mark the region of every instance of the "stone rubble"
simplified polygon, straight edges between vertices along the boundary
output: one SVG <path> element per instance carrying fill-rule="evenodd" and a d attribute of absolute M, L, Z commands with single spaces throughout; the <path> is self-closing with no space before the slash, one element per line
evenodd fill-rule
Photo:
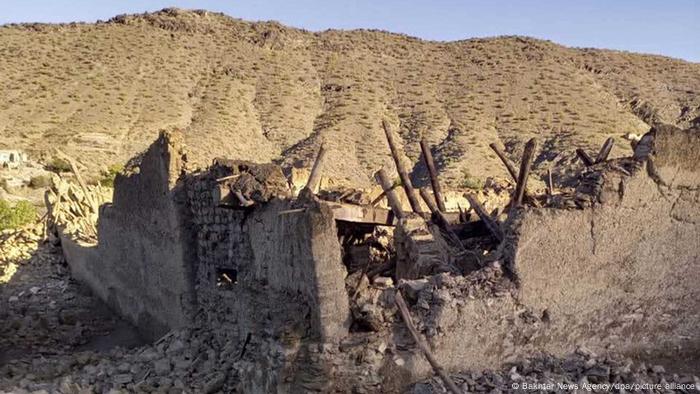
<path fill-rule="evenodd" d="M 599 356 L 584 347 L 579 347 L 576 352 L 566 357 L 558 358 L 548 355 L 538 356 L 507 365 L 499 371 L 467 371 L 451 375 L 458 386 L 466 393 L 516 393 L 603 392 L 686 393 L 700 392 L 700 379 L 697 374 L 676 374 L 669 372 L 661 365 L 649 365 L 618 356 Z M 426 394 L 446 392 L 441 380 L 436 376 L 414 385 L 407 392 L 411 394 Z"/>

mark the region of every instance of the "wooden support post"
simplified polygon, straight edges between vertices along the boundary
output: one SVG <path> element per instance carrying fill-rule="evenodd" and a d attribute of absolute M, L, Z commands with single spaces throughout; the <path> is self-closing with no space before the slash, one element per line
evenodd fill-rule
<path fill-rule="evenodd" d="M 614 144 L 614 139 L 611 137 L 606 140 L 598 154 L 595 160 L 595 164 L 603 162 L 607 160 L 612 148 Z"/>
<path fill-rule="evenodd" d="M 489 145 L 503 163 L 511 176 L 513 180 L 517 182 L 518 175 L 516 172 L 515 168 L 505 155 L 498 145 L 494 143 L 492 143 Z"/>
<path fill-rule="evenodd" d="M 592 159 L 583 149 L 579 148 L 575 150 L 578 157 L 583 163 L 586 167 L 592 166 L 594 163 L 593 159 Z"/>
<path fill-rule="evenodd" d="M 443 200 L 441 188 L 439 183 L 438 174 L 436 169 L 431 151 L 426 139 L 422 138 L 420 142 L 421 150 L 427 167 L 431 182 L 433 192 L 438 209 L 442 212 L 446 212 L 446 208 Z"/>
<path fill-rule="evenodd" d="M 465 196 L 470 204 L 472 208 L 476 213 L 482 221 L 491 234 L 500 242 L 505 238 L 499 226 L 496 221 L 494 221 L 485 209 L 473 195 L 470 194 Z"/>
<path fill-rule="evenodd" d="M 386 172 L 384 169 L 380 169 L 376 174 L 375 172 L 375 178 L 379 184 L 382 188 L 387 198 L 389 205 L 393 212 L 395 217 L 399 220 L 405 217 L 400 201 L 397 195 L 395 190 L 393 189 L 393 185 Z"/>
<path fill-rule="evenodd" d="M 418 214 L 423 214 L 421 207 L 410 179 L 406 170 L 403 166 L 400 160 L 400 155 L 388 123 L 385 119 L 382 123 L 390 149 L 392 157 L 395 163 L 397 171 L 401 180 L 404 189 L 411 207 L 412 211 Z"/>
<path fill-rule="evenodd" d="M 547 193 L 550 198 L 553 194 L 553 185 L 551 169 L 550 167 L 547 171 Z"/>
<path fill-rule="evenodd" d="M 528 179 L 532 163 L 537 145 L 536 140 L 533 138 L 526 143 L 522 157 L 520 169 L 514 194 L 512 206 L 516 207 L 521 205 L 525 194 Z"/>
<path fill-rule="evenodd" d="M 306 186 L 314 194 L 319 185 L 321 180 L 321 176 L 326 152 L 325 145 L 321 145 L 317 155 L 309 177 Z"/>
<path fill-rule="evenodd" d="M 442 380 L 448 390 L 453 394 L 463 394 L 457 386 L 436 360 L 429 348 L 427 344 L 423 341 L 414 325 L 407 306 L 400 291 L 396 291 L 395 302 L 406 325 L 415 343 L 421 350 L 434 371 Z"/>

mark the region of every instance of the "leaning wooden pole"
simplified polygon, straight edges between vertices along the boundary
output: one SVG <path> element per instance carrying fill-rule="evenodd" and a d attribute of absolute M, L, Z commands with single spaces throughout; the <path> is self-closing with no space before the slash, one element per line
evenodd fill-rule
<path fill-rule="evenodd" d="M 421 350 L 434 371 L 441 379 L 449 391 L 454 394 L 462 394 L 462 392 L 437 361 L 430 350 L 428 346 L 422 339 L 415 326 L 414 325 L 407 306 L 400 291 L 396 292 L 395 302 L 406 325 L 412 337 L 416 344 Z"/>
<path fill-rule="evenodd" d="M 313 193 L 315 193 L 317 188 L 320 184 L 324 161 L 326 153 L 325 145 L 321 145 L 317 155 L 313 166 L 308 180 L 306 186 Z"/>
<path fill-rule="evenodd" d="M 595 163 L 599 163 L 603 162 L 607 160 L 612 148 L 614 144 L 614 139 L 611 137 L 606 140 L 598 154 L 595 160 Z"/>
<path fill-rule="evenodd" d="M 489 231 L 499 242 L 503 241 L 504 237 L 503 233 L 500 228 L 497 222 L 493 220 L 493 219 L 479 202 L 474 195 L 469 194 L 465 196 L 470 204 L 471 208 L 473 209 Z"/>
<path fill-rule="evenodd" d="M 505 155 L 504 153 L 496 143 L 492 143 L 489 145 L 503 163 L 514 181 L 517 181 L 518 175 L 515 168 Z"/>
<path fill-rule="evenodd" d="M 583 163 L 586 167 L 592 166 L 594 163 L 593 159 L 592 159 L 583 149 L 579 148 L 575 150 L 578 157 Z"/>
<path fill-rule="evenodd" d="M 405 217 L 401 203 L 390 179 L 384 169 L 381 169 L 375 173 L 375 178 L 382 188 L 384 193 L 387 198 L 390 207 L 394 215 L 397 220 L 403 219 Z"/>
<path fill-rule="evenodd" d="M 430 148 L 426 139 L 422 138 L 420 142 L 420 145 L 424 160 L 425 160 L 428 171 L 430 178 L 434 197 L 437 204 L 438 209 L 442 212 L 446 212 L 446 208 L 444 202 L 440 185 L 437 172 L 434 161 Z"/>
<path fill-rule="evenodd" d="M 406 170 L 401 163 L 398 148 L 396 144 L 388 122 L 385 119 L 382 123 L 390 149 L 392 157 L 395 163 L 397 171 L 401 180 L 404 189 L 411 207 L 412 211 L 418 214 L 423 214 L 420 204 L 410 179 Z"/>
<path fill-rule="evenodd" d="M 426 188 L 420 188 L 419 193 L 423 200 L 426 204 L 434 218 L 435 218 L 436 224 L 442 228 L 447 229 L 449 228 L 449 222 L 443 213 L 439 209 L 429 192 Z"/>
<path fill-rule="evenodd" d="M 421 197 L 428 207 L 432 214 L 433 219 L 438 226 L 444 231 L 451 240 L 454 245 L 460 249 L 460 252 L 464 252 L 465 248 L 459 237 L 454 231 L 450 229 L 450 223 L 442 212 L 438 208 L 429 192 L 426 188 L 420 188 L 419 191 Z"/>
<path fill-rule="evenodd" d="M 523 154 L 515 191 L 512 206 L 516 207 L 521 205 L 525 194 L 528 179 L 537 144 L 536 140 L 533 138 L 526 143 Z"/>

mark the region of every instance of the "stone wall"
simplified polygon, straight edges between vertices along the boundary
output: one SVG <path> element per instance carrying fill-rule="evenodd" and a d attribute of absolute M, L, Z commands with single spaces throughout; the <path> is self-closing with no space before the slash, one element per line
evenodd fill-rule
<path fill-rule="evenodd" d="M 346 333 L 349 322 L 348 302 L 344 287 L 345 269 L 342 263 L 340 246 L 334 219 L 328 205 L 310 200 L 305 202 L 274 199 L 247 209 L 231 209 L 214 206 L 211 190 L 216 187 L 216 178 L 229 175 L 225 165 L 194 176 L 188 183 L 190 203 L 198 240 L 196 285 L 200 309 L 207 312 L 210 319 L 235 326 L 241 340 L 249 334 L 326 341 L 336 341 Z M 227 273 L 228 279 L 221 277 Z"/>

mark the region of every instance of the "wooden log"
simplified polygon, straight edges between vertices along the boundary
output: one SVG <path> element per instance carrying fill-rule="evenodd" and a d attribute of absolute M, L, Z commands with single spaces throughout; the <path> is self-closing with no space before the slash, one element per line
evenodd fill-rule
<path fill-rule="evenodd" d="M 516 207 L 521 205 L 525 194 L 528 179 L 537 144 L 536 140 L 533 138 L 526 143 L 522 157 L 520 169 L 514 194 L 512 206 Z"/>
<path fill-rule="evenodd" d="M 498 224 L 491 217 L 474 195 L 468 194 L 466 197 L 470 204 L 472 208 L 483 222 L 491 234 L 500 242 L 505 238 Z"/>
<path fill-rule="evenodd" d="M 386 209 L 346 203 L 328 202 L 328 206 L 332 209 L 335 220 L 348 222 L 372 224 L 388 226 L 392 226 L 394 223 L 394 215 L 392 211 Z"/>
<path fill-rule="evenodd" d="M 444 202 L 436 168 L 434 162 L 432 154 L 429 146 L 426 139 L 422 138 L 420 142 L 421 150 L 427 167 L 431 182 L 432 189 L 437 206 L 440 212 L 446 212 L 446 208 Z"/>
<path fill-rule="evenodd" d="M 382 123 L 390 149 L 390 151 L 407 197 L 412 210 L 414 212 L 418 214 L 423 214 L 422 210 L 411 181 L 406 170 L 403 166 L 400 160 L 399 151 L 388 123 L 385 119 Z"/>
<path fill-rule="evenodd" d="M 420 188 L 419 193 L 423 200 L 426 204 L 432 214 L 432 216 L 436 222 L 436 224 L 442 228 L 447 230 L 449 226 L 449 223 L 447 219 L 435 203 L 432 197 L 426 188 Z"/>
<path fill-rule="evenodd" d="M 306 186 L 314 194 L 320 183 L 321 179 L 321 175 L 323 168 L 324 161 L 326 153 L 325 145 L 321 145 L 317 155 L 309 177 Z"/>
<path fill-rule="evenodd" d="M 393 189 L 393 185 L 386 172 L 384 169 L 380 169 L 376 174 L 375 172 L 375 178 L 379 184 L 382 188 L 387 198 L 389 205 L 393 212 L 395 217 L 400 220 L 405 217 L 400 201 L 397 195 L 395 190 Z"/>
<path fill-rule="evenodd" d="M 518 175 L 513 165 L 510 161 L 505 155 L 498 145 L 494 143 L 492 143 L 489 145 L 503 163 L 511 176 L 513 180 L 517 182 Z"/>
<path fill-rule="evenodd" d="M 598 154 L 595 160 L 595 164 L 603 162 L 607 160 L 612 148 L 614 144 L 614 138 L 611 137 L 606 140 Z"/>
<path fill-rule="evenodd" d="M 444 232 L 454 245 L 461 251 L 465 251 L 465 248 L 457 234 L 452 231 L 450 227 L 450 223 L 443 213 L 439 210 L 426 188 L 420 188 L 419 192 L 422 198 L 425 202 L 432 214 L 433 219 L 436 223 Z"/>
<path fill-rule="evenodd" d="M 429 363 L 434 371 L 441 379 L 449 391 L 454 394 L 462 394 L 461 390 L 460 390 L 434 357 L 427 344 L 421 337 L 413 323 L 410 313 L 406 304 L 400 291 L 396 291 L 395 302 L 406 325 L 414 341 L 423 353 Z"/>
<path fill-rule="evenodd" d="M 583 149 L 579 148 L 575 150 L 578 157 L 583 163 L 586 167 L 592 166 L 594 163 L 593 159 L 592 159 Z"/>

